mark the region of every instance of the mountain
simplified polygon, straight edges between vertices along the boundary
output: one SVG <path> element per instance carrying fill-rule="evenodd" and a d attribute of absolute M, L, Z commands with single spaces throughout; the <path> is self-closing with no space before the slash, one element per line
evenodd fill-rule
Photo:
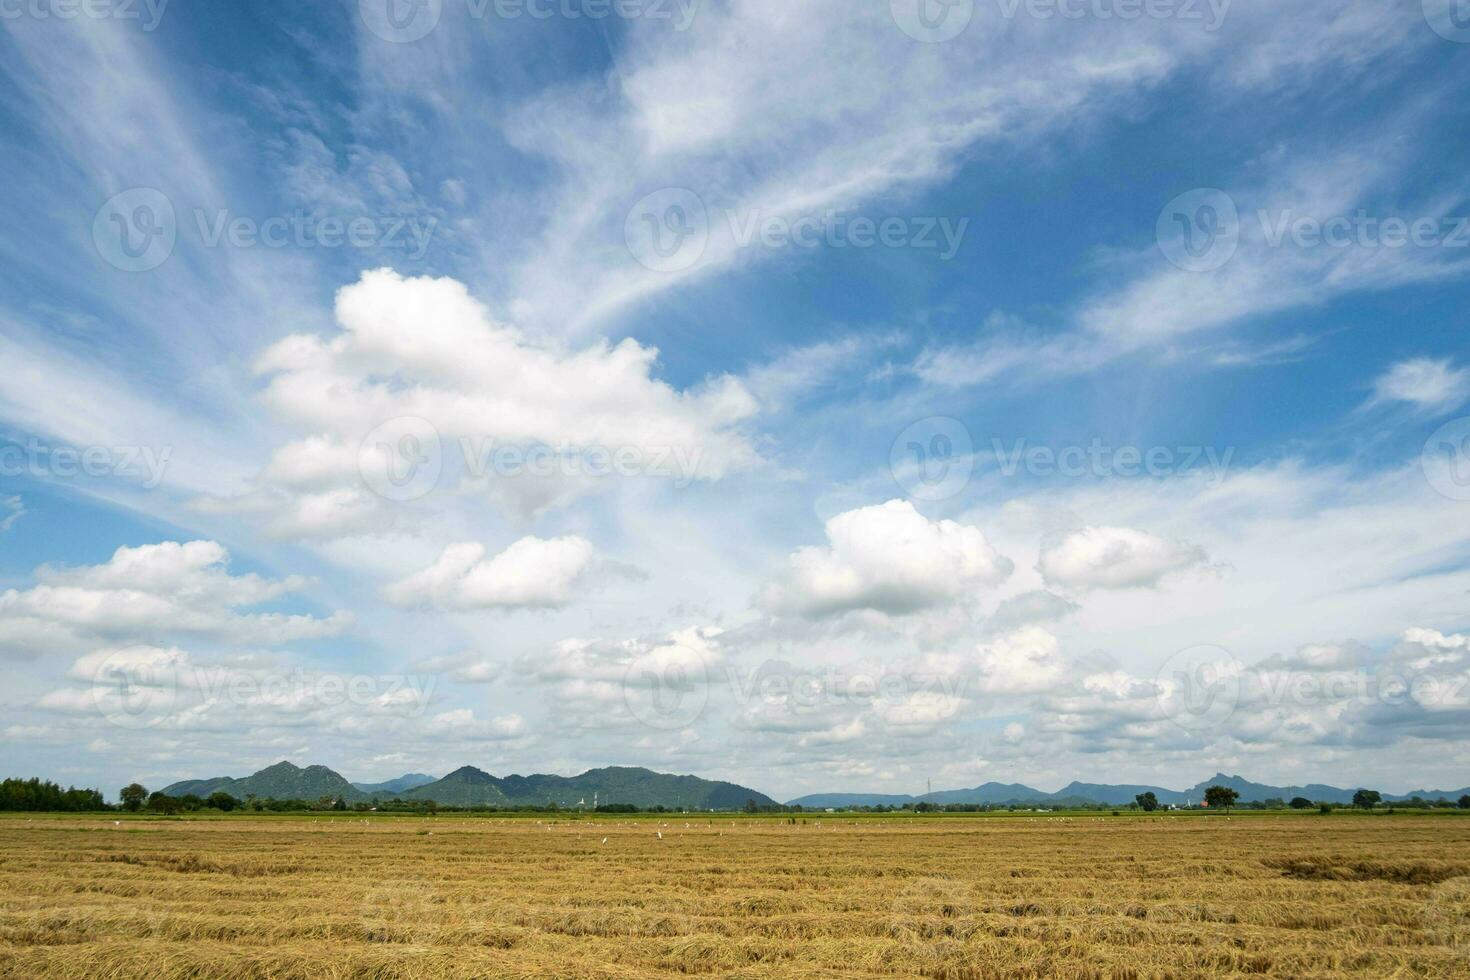
<path fill-rule="evenodd" d="M 1020 784 L 1006 784 L 989 782 L 975 788 L 932 792 L 921 796 L 882 794 L 861 794 L 841 793 L 815 794 L 791 800 L 788 804 L 814 808 L 836 808 L 852 806 L 901 806 L 908 803 L 929 802 L 939 804 L 1002 804 L 1050 800 L 1054 795 Z"/>
<path fill-rule="evenodd" d="M 217 777 L 209 779 L 180 781 L 164 788 L 163 793 L 172 796 L 192 794 L 202 797 L 221 791 L 242 800 L 252 795 L 261 798 L 315 800 L 326 796 L 341 797 L 349 801 L 362 799 L 364 795 L 338 773 L 324 766 L 310 766 L 304 769 L 284 761 L 243 778 Z"/>
<path fill-rule="evenodd" d="M 788 801 L 788 805 L 800 805 L 806 808 L 822 809 L 827 808 L 839 809 L 851 807 L 876 806 L 901 806 L 907 803 L 917 802 L 917 798 L 907 795 L 862 794 L 842 793 L 808 795 Z"/>
<path fill-rule="evenodd" d="M 1240 802 L 1257 802 L 1269 799 L 1289 800 L 1298 796 L 1317 801 L 1350 805 L 1356 790 L 1317 784 L 1284 787 L 1252 782 L 1240 776 L 1219 773 L 1182 792 L 1148 785 L 1082 783 L 1075 781 L 1055 793 L 1048 793 L 1020 784 L 986 783 L 975 788 L 935 792 L 920 796 L 851 793 L 812 794 L 789 801 L 791 805 L 819 808 L 890 805 L 925 802 L 940 804 L 1042 804 L 1057 807 L 1097 804 L 1113 806 L 1127 805 L 1144 792 L 1153 792 L 1161 804 L 1200 803 L 1208 787 L 1219 785 L 1236 790 L 1240 795 Z M 1422 790 L 1402 795 L 1382 794 L 1386 802 L 1402 802 L 1416 795 L 1426 800 L 1445 799 L 1456 800 L 1470 792 L 1470 788 L 1455 790 Z"/>
<path fill-rule="evenodd" d="M 497 778 L 472 766 L 466 766 L 447 775 L 441 779 L 400 794 L 399 798 L 405 800 L 433 801 L 445 806 L 502 806 L 513 805 L 500 787 Z"/>
<path fill-rule="evenodd" d="M 366 783 L 354 782 L 350 784 L 361 793 L 379 798 L 390 798 L 395 795 L 436 781 L 436 777 L 420 773 L 409 773 L 391 780 L 379 783 Z"/>
<path fill-rule="evenodd" d="M 574 777 L 543 775 L 496 777 L 468 765 L 431 784 L 421 786 L 399 795 L 403 800 L 431 800 L 444 805 L 544 806 L 550 803 L 569 808 L 583 805 L 624 803 L 645 807 L 660 805 L 676 809 L 709 810 L 738 810 L 752 799 L 759 805 L 771 805 L 775 801 L 756 791 L 727 782 L 711 781 L 688 775 L 668 775 L 641 768 L 612 767 L 591 770 Z"/>
<path fill-rule="evenodd" d="M 658 773 L 642 768 L 608 768 L 592 770 L 575 777 L 544 775 L 496 777 L 468 765 L 440 779 L 416 773 L 378 784 L 354 784 L 324 765 L 299 768 L 284 761 L 245 778 L 221 777 L 175 782 L 162 790 L 171 797 L 193 794 L 203 797 L 220 790 L 241 799 L 251 796 L 262 798 L 314 800 L 329 796 L 350 802 L 393 799 L 431 801 L 448 806 L 543 806 L 551 802 L 567 808 L 598 803 L 626 803 L 646 807 L 661 805 L 674 809 L 737 810 L 753 799 L 759 805 L 775 804 L 767 795 L 731 783 Z"/>
<path fill-rule="evenodd" d="M 920 801 L 941 804 L 1001 804 L 1014 802 L 1044 800 L 1049 798 L 1053 795 L 1022 784 L 1005 784 L 993 782 L 989 782 L 970 789 L 933 792 L 918 798 Z"/>
<path fill-rule="evenodd" d="M 1350 804 L 1358 787 L 1347 789 L 1321 784 L 1279 787 L 1251 782 L 1239 776 L 1229 776 L 1223 773 L 1218 773 L 1213 777 L 1198 784 L 1185 793 L 1196 802 L 1203 798 L 1204 790 L 1211 786 L 1220 785 L 1239 791 L 1241 802 L 1262 801 L 1266 799 L 1277 798 L 1288 801 L 1299 796 L 1314 801 L 1342 804 Z"/>
<path fill-rule="evenodd" d="M 1437 800 L 1441 798 L 1452 801 L 1457 801 L 1463 796 L 1470 795 L 1470 786 L 1455 790 L 1418 790 L 1402 795 L 1383 794 L 1383 798 L 1387 801 L 1396 802 L 1406 801 L 1416 796 L 1425 800 Z"/>
<path fill-rule="evenodd" d="M 1161 787 L 1145 785 L 1083 783 L 1075 781 L 1047 798 L 1053 800 L 1068 797 L 1073 797 L 1109 805 L 1124 805 L 1135 802 L 1136 796 L 1152 791 L 1161 804 L 1173 803 L 1181 804 L 1190 798 L 1187 792 L 1172 791 Z M 1193 799 L 1198 800 L 1203 797 L 1203 789 L 1194 794 Z M 1213 780 L 1205 785 L 1216 785 Z"/>

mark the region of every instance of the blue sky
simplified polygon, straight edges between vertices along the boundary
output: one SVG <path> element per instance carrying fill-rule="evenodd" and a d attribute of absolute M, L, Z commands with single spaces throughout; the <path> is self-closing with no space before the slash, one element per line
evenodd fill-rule
<path fill-rule="evenodd" d="M 1465 170 L 1470 34 L 1452 0 L 1335 4 L 1073 2 L 559 2 L 140 3 L 103 6 L 91 17 L 39 0 L 0 7 L 4 226 L 0 243 L 0 657 L 8 676 L 0 748 L 5 770 L 106 786 L 245 772 L 287 757 L 374 779 L 471 763 L 501 774 L 633 764 L 740 780 L 772 793 L 1088 779 L 1187 785 L 1221 768 L 1272 781 L 1380 782 L 1390 791 L 1469 783 L 1470 356 L 1465 339 L 1470 206 Z"/>

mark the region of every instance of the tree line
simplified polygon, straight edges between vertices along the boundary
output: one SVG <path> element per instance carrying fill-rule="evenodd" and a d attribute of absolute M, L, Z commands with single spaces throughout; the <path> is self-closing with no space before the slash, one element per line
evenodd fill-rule
<path fill-rule="evenodd" d="M 101 792 L 94 789 L 61 788 L 58 784 L 37 778 L 13 779 L 0 781 L 0 811 L 23 812 L 76 812 L 104 810 L 108 808 Z"/>
<path fill-rule="evenodd" d="M 1266 810 L 1285 809 L 1305 810 L 1315 808 L 1324 813 L 1331 812 L 1333 804 L 1297 796 L 1288 801 L 1278 798 L 1247 802 L 1239 807 L 1246 809 Z M 1442 797 L 1435 800 L 1426 800 L 1418 795 L 1391 805 L 1396 808 L 1415 809 L 1470 809 L 1470 793 L 1453 802 Z M 1227 787 L 1216 785 L 1205 789 L 1204 804 L 1210 808 L 1229 810 L 1238 806 L 1239 792 Z M 1350 805 L 1355 809 L 1370 810 L 1384 803 L 1381 792 L 1360 788 L 1354 794 Z M 1162 805 L 1154 792 L 1150 791 L 1136 796 L 1131 808 L 1151 812 L 1158 810 Z"/>
<path fill-rule="evenodd" d="M 203 798 L 195 794 L 171 796 L 134 783 L 120 789 L 118 805 L 108 804 L 99 789 L 65 788 L 49 780 L 9 778 L 0 783 L 0 812 L 102 812 L 115 810 L 169 814 L 210 810 L 221 812 L 250 812 L 375 811 L 421 813 L 448 812 L 563 812 L 560 806 L 467 806 L 439 805 L 433 801 L 359 801 L 349 804 L 340 797 L 325 796 L 315 800 L 259 798 L 251 796 L 241 800 L 225 792 L 215 792 Z M 1333 804 L 1297 796 L 1289 801 L 1276 798 L 1239 804 L 1239 792 L 1219 785 L 1206 789 L 1203 802 L 1211 809 L 1317 809 L 1325 814 L 1333 809 Z M 849 812 L 883 813 L 888 812 L 951 813 L 1014 811 L 1028 808 L 1027 804 L 938 804 L 926 802 L 850 807 Z M 1455 801 L 1415 797 L 1391 804 L 1394 809 L 1470 809 L 1470 793 Z M 685 811 L 661 805 L 641 807 L 632 804 L 615 803 L 596 806 L 595 813 L 672 813 Z M 743 809 L 749 813 L 803 813 L 802 805 L 759 804 L 749 799 Z M 1352 808 L 1368 810 L 1384 804 L 1380 792 L 1361 788 L 1353 795 Z M 1164 807 L 1152 791 L 1138 794 L 1126 809 L 1151 813 Z M 1098 804 L 1083 809 L 1107 811 L 1110 805 Z"/>

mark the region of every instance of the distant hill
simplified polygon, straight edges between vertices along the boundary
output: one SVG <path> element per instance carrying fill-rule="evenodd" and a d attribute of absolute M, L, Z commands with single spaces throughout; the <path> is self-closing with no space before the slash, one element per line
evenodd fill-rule
<path fill-rule="evenodd" d="M 1020 801 L 1041 800 L 1052 795 L 1022 784 L 1008 784 L 988 782 L 974 788 L 948 791 L 940 791 L 920 797 L 921 801 L 943 804 L 957 803 L 998 804 Z"/>
<path fill-rule="evenodd" d="M 743 808 L 749 799 L 760 805 L 774 804 L 772 799 L 756 791 L 727 782 L 711 781 L 688 775 L 668 775 L 641 768 L 614 767 L 591 770 L 575 777 L 544 775 L 496 777 L 468 765 L 433 783 L 399 794 L 403 800 L 430 800 L 446 805 L 542 806 L 553 803 L 565 808 L 583 805 L 624 803 L 645 807 L 661 805 L 669 808 L 731 810 Z"/>
<path fill-rule="evenodd" d="M 261 798 L 315 800 L 327 796 L 353 801 L 365 798 L 363 794 L 338 773 L 324 766 L 310 766 L 304 769 L 284 761 L 243 778 L 221 777 L 176 782 L 164 788 L 162 792 L 171 796 L 196 795 L 202 798 L 220 790 L 242 800 L 251 795 Z"/>
<path fill-rule="evenodd" d="M 1405 801 L 1417 796 L 1422 799 L 1429 800 L 1445 799 L 1455 801 L 1466 795 L 1470 795 L 1470 786 L 1454 790 L 1418 790 L 1402 795 L 1396 795 L 1384 794 L 1384 799 L 1393 802 Z"/>
<path fill-rule="evenodd" d="M 940 791 L 920 796 L 852 793 L 814 794 L 791 800 L 788 804 L 814 808 L 831 808 L 873 806 L 901 806 L 908 803 L 995 805 L 1026 804 L 1053 807 L 1063 807 L 1089 804 L 1119 806 L 1133 802 L 1137 795 L 1152 791 L 1161 804 L 1200 803 L 1208 786 L 1222 785 L 1240 792 L 1240 802 L 1256 802 L 1272 799 L 1288 800 L 1300 796 L 1315 801 L 1349 805 L 1357 788 L 1346 789 L 1322 784 L 1308 784 L 1304 786 L 1275 786 L 1252 782 L 1240 776 L 1219 773 L 1185 790 L 1173 790 L 1151 785 L 1072 783 L 1051 794 L 1022 784 L 987 783 L 970 789 Z M 1470 792 L 1470 788 L 1455 790 L 1422 790 L 1403 795 L 1383 794 L 1385 802 L 1402 802 L 1416 795 L 1426 800 L 1445 799 L 1456 800 Z"/>
<path fill-rule="evenodd" d="M 162 790 L 171 797 L 193 794 L 203 797 L 220 790 L 241 799 L 251 796 L 261 798 L 315 800 L 328 796 L 352 802 L 378 800 L 432 801 L 447 806 L 544 806 L 551 802 L 568 809 L 580 805 L 626 803 L 644 807 L 661 805 L 672 809 L 739 810 L 751 799 L 759 805 L 772 805 L 775 801 L 761 793 L 732 783 L 706 780 L 690 775 L 668 775 L 641 768 L 608 768 L 591 770 L 575 777 L 544 775 L 497 777 L 467 765 L 438 780 L 423 774 L 409 774 L 381 784 L 352 783 L 324 765 L 301 768 L 284 761 L 245 778 L 221 777 L 175 782 Z"/>
<path fill-rule="evenodd" d="M 400 799 L 431 801 L 448 806 L 504 806 L 513 805 L 500 787 L 497 778 L 472 766 L 465 766 L 436 781 L 398 795 Z"/>
<path fill-rule="evenodd" d="M 832 808 L 836 809 L 867 806 L 902 806 L 907 803 L 917 802 L 917 798 L 907 795 L 836 793 L 808 795 L 788 801 L 788 805 L 800 805 L 807 808 Z"/>
<path fill-rule="evenodd" d="M 351 785 L 360 792 L 371 796 L 384 797 L 395 795 L 436 781 L 436 777 L 420 773 L 409 773 L 391 780 L 379 783 L 369 783 L 353 782 Z"/>
<path fill-rule="evenodd" d="M 1236 790 L 1243 802 L 1260 801 L 1272 798 L 1287 800 L 1300 796 L 1315 801 L 1345 804 L 1350 802 L 1358 787 L 1347 789 L 1321 784 L 1308 784 L 1304 786 L 1273 786 L 1251 782 L 1238 775 L 1230 776 L 1223 773 L 1219 773 L 1189 789 L 1185 793 L 1196 802 L 1203 798 L 1204 791 L 1210 786 L 1219 785 Z"/>

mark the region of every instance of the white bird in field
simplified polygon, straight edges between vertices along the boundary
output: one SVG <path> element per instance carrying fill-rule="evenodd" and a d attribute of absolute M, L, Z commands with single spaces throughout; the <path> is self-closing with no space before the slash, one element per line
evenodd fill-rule
<path fill-rule="evenodd" d="M 608 842 L 609 837 L 603 837 L 601 843 L 602 845 L 606 845 Z"/>
<path fill-rule="evenodd" d="M 663 838 L 661 831 L 656 831 L 657 839 L 662 840 Z"/>

